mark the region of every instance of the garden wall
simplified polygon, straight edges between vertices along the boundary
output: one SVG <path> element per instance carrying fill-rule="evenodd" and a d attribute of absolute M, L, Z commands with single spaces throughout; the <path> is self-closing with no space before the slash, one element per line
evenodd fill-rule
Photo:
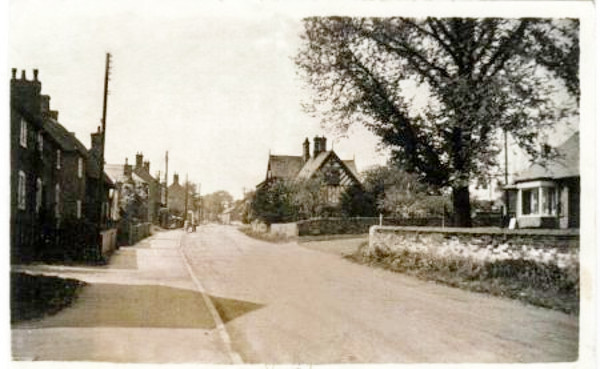
<path fill-rule="evenodd" d="M 298 235 L 298 227 L 296 223 L 273 223 L 270 227 L 270 233 L 274 235 L 290 238 L 297 237 Z"/>
<path fill-rule="evenodd" d="M 537 230 L 521 229 L 514 230 L 489 228 L 452 228 L 430 227 L 406 227 L 372 226 L 369 232 L 369 252 L 392 251 L 407 242 L 429 246 L 440 246 L 451 240 L 463 245 L 486 247 L 490 246 L 494 248 L 500 245 L 505 245 L 516 248 L 526 245 L 534 248 L 543 249 L 553 248 L 564 252 L 579 249 L 579 229 L 560 230 L 554 229 L 541 229 Z"/>
<path fill-rule="evenodd" d="M 297 222 L 298 232 L 298 236 L 313 235 L 352 234 L 361 234 L 368 233 L 371 226 L 378 225 L 381 220 L 377 217 L 356 217 L 354 218 L 314 218 Z M 441 226 L 443 223 L 443 219 L 439 217 L 424 218 L 383 218 L 383 225 L 404 226 Z"/>

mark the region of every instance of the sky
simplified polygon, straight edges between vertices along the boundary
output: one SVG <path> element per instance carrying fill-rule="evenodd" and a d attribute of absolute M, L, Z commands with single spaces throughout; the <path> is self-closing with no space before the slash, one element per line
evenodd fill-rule
<path fill-rule="evenodd" d="M 199 185 L 203 194 L 225 189 L 239 199 L 243 190 L 252 188 L 265 178 L 268 154 L 301 155 L 303 138 L 324 134 L 342 159 L 356 158 L 358 170 L 387 161 L 385 153 L 377 151 L 377 139 L 364 128 L 356 127 L 345 138 L 321 128 L 319 121 L 302 112 L 301 103 L 309 98 L 309 91 L 297 75 L 297 69 L 292 59 L 298 50 L 302 28 L 300 17 L 255 3 L 246 7 L 239 3 L 210 2 L 203 6 L 187 1 L 153 2 L 129 1 L 53 1 L 19 0 L 10 3 L 9 48 L 9 67 L 25 70 L 30 80 L 34 68 L 38 69 L 43 93 L 51 96 L 51 109 L 59 111 L 59 121 L 89 148 L 91 134 L 101 122 L 105 59 L 106 51 L 112 55 L 106 125 L 106 161 L 111 164 L 132 163 L 138 151 L 150 162 L 151 173 L 165 172 L 165 152 L 169 151 L 169 183 L 175 172 Z"/>
<path fill-rule="evenodd" d="M 318 120 L 301 111 L 301 103 L 310 100 L 310 90 L 299 77 L 293 59 L 299 48 L 303 16 L 312 15 L 315 3 L 308 7 L 283 6 L 281 1 L 207 1 L 175 0 L 171 1 L 113 0 L 14 0 L 9 3 L 9 67 L 25 70 L 30 79 L 34 68 L 38 69 L 43 93 L 51 96 L 51 109 L 59 111 L 59 121 L 89 148 L 91 134 L 101 124 L 105 58 L 107 51 L 112 55 L 108 102 L 105 158 L 111 164 L 134 163 L 136 153 L 141 152 L 150 163 L 151 173 L 165 176 L 165 151 L 169 152 L 169 184 L 174 173 L 199 185 L 202 195 L 224 189 L 237 198 L 265 179 L 268 154 L 301 155 L 303 138 L 326 135 L 329 144 L 342 159 L 355 159 L 359 171 L 385 163 L 388 155 L 377 147 L 378 139 L 363 127 L 356 125 L 345 135 L 322 128 Z M 368 6 L 356 11 L 361 15 L 389 15 L 389 10 L 377 6 L 387 2 L 353 2 Z M 511 163 L 527 165 L 516 153 Z M 425 6 L 422 11 L 434 15 L 438 9 Z M 411 17 L 420 12 L 408 14 L 409 8 L 397 8 Z M 566 137 L 558 135 L 557 144 Z M 465 16 L 473 6 L 466 6 Z"/>

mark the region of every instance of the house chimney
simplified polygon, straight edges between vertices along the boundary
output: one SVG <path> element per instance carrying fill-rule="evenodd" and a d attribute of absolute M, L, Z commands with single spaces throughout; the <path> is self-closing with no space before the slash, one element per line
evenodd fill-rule
<path fill-rule="evenodd" d="M 38 69 L 33 69 L 34 81 L 38 81 Z"/>
<path fill-rule="evenodd" d="M 49 112 L 49 116 L 53 119 L 57 121 L 58 121 L 58 116 L 59 112 L 55 110 L 50 110 Z"/>
<path fill-rule="evenodd" d="M 308 139 L 307 137 L 303 143 L 303 161 L 306 162 L 310 159 L 310 150 L 309 146 L 310 144 Z"/>
<path fill-rule="evenodd" d="M 150 173 L 150 162 L 148 161 L 144 161 L 143 166 L 146 172 L 149 173 Z"/>
<path fill-rule="evenodd" d="M 132 175 L 132 166 L 128 164 L 128 160 L 129 159 L 125 158 L 124 170 L 123 171 L 124 176 L 129 177 Z"/>
<path fill-rule="evenodd" d="M 179 184 L 179 176 L 176 172 L 173 176 L 173 184 Z"/>
<path fill-rule="evenodd" d="M 99 154 L 101 152 L 102 144 L 102 135 L 100 127 L 98 126 L 97 132 L 91 134 L 91 150 Z"/>
<path fill-rule="evenodd" d="M 313 140 L 314 143 L 313 148 L 313 157 L 316 158 L 320 152 L 321 151 L 320 146 L 321 148 L 321 142 L 320 137 L 316 136 L 315 136 Z"/>
<path fill-rule="evenodd" d="M 17 69 L 13 67 L 12 72 L 12 78 L 10 82 L 10 96 L 11 104 L 18 106 L 32 115 L 37 117 L 42 116 L 40 102 L 41 83 L 37 79 L 30 81 L 27 80 L 26 75 L 26 71 L 22 70 L 20 79 L 16 79 Z"/>
<path fill-rule="evenodd" d="M 50 113 L 50 96 L 48 95 L 40 95 L 40 110 L 43 117 L 48 117 Z"/>
<path fill-rule="evenodd" d="M 136 155 L 136 159 L 135 168 L 137 169 L 142 168 L 143 164 L 143 154 L 141 153 L 137 153 Z"/>
<path fill-rule="evenodd" d="M 327 151 L 327 140 L 325 136 L 322 136 L 321 139 L 321 151 L 323 152 Z"/>

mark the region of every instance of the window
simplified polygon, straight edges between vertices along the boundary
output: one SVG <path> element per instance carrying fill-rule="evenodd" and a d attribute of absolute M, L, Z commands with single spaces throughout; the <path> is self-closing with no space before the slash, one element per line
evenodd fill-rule
<path fill-rule="evenodd" d="M 78 177 L 81 178 L 82 178 L 83 174 L 83 160 L 80 156 L 78 159 Z"/>
<path fill-rule="evenodd" d="M 58 220 L 60 217 L 60 185 L 58 184 L 56 184 L 55 189 L 55 216 Z"/>
<path fill-rule="evenodd" d="M 77 219 L 79 219 L 81 218 L 82 210 L 82 204 L 81 200 L 77 200 L 76 204 L 77 206 L 77 210 L 76 208 L 77 214 Z"/>
<path fill-rule="evenodd" d="M 40 214 L 39 213 L 42 205 L 42 198 L 43 184 L 41 179 L 37 177 L 36 186 L 36 213 Z"/>
<path fill-rule="evenodd" d="M 56 154 L 56 162 L 57 160 L 56 167 L 57 169 L 61 169 L 61 153 L 60 149 L 57 149 Z"/>
<path fill-rule="evenodd" d="M 38 131 L 37 139 L 38 145 L 38 149 L 40 153 L 43 153 L 43 135 L 41 131 L 39 133 Z"/>
<path fill-rule="evenodd" d="M 522 214 L 525 215 L 535 214 L 539 213 L 539 208 L 538 204 L 539 194 L 538 188 L 532 188 L 534 189 L 522 190 Z"/>
<path fill-rule="evenodd" d="M 522 215 L 533 215 L 552 216 L 557 214 L 558 207 L 557 204 L 558 199 L 556 189 L 552 183 L 545 183 L 537 187 L 522 190 Z"/>
<path fill-rule="evenodd" d="M 554 187 L 542 187 L 542 213 L 546 215 L 557 215 L 557 195 Z"/>
<path fill-rule="evenodd" d="M 21 118 L 20 125 L 20 145 L 25 148 L 27 148 L 27 144 L 28 126 L 27 122 L 25 119 Z"/>
<path fill-rule="evenodd" d="M 17 205 L 18 209 L 23 210 L 27 209 L 26 208 L 26 176 L 24 172 L 23 171 L 19 171 L 18 177 L 17 194 Z"/>

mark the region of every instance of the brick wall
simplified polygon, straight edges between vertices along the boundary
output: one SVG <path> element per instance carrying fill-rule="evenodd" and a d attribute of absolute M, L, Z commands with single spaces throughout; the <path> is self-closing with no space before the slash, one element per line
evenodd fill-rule
<path fill-rule="evenodd" d="M 369 228 L 374 225 L 378 225 L 380 220 L 376 217 L 357 217 L 355 218 L 314 218 L 297 222 L 298 228 L 298 232 L 299 236 L 312 235 L 353 234 L 365 234 L 369 232 Z M 443 221 L 442 218 L 411 218 L 403 219 L 383 218 L 383 225 L 426 226 L 441 226 Z"/>

